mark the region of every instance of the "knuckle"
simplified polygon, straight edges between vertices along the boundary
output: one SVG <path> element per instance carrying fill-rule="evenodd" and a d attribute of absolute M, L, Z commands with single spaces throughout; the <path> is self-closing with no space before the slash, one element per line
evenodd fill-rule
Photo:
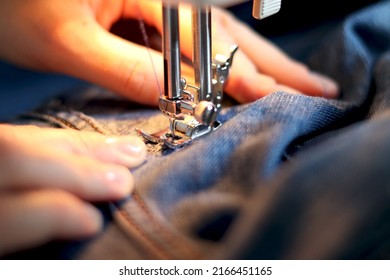
<path fill-rule="evenodd" d="M 271 77 L 267 76 L 264 76 L 259 86 L 259 90 L 264 96 L 276 91 L 277 87 L 277 83 L 275 79 Z"/>
<path fill-rule="evenodd" d="M 246 85 L 246 80 L 244 76 L 238 75 L 239 76 L 235 76 L 234 79 L 231 79 L 228 81 L 230 86 L 232 87 L 232 90 L 239 91 L 241 91 Z"/>

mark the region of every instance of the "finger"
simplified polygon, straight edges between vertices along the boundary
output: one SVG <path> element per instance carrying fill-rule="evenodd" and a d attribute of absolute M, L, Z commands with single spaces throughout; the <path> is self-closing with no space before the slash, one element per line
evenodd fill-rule
<path fill-rule="evenodd" d="M 0 175 L 0 189 L 32 189 L 37 188 L 62 189 L 74 194 L 81 198 L 92 201 L 115 200 L 123 198 L 133 190 L 134 186 L 134 181 L 132 176 L 128 169 L 122 166 L 110 164 L 103 164 L 99 161 L 83 156 L 76 156 L 53 149 L 38 149 L 34 151 L 23 151 L 10 157 L 2 158 L 0 164 L 2 171 Z"/>
<path fill-rule="evenodd" d="M 76 21 L 75 23 L 69 24 L 61 30 L 62 36 L 56 42 L 59 46 L 52 48 L 58 51 L 54 54 L 56 61 L 53 71 L 59 71 L 102 86 L 111 90 L 131 100 L 141 103 L 151 105 L 156 105 L 160 97 L 163 93 L 163 85 L 164 75 L 162 54 L 149 48 L 135 44 L 110 33 L 96 22 L 92 22 L 86 26 Z M 182 64 L 182 70 L 183 76 L 192 72 L 187 65 Z"/>
<path fill-rule="evenodd" d="M 92 132 L 77 131 L 68 129 L 57 129 L 41 128 L 34 126 L 8 126 L 2 125 L 0 129 L 3 135 L 2 144 L 7 139 L 8 146 L 12 149 L 15 146 L 28 146 L 24 148 L 29 150 L 29 147 L 45 146 L 80 155 L 88 156 L 99 160 L 103 162 L 123 165 L 130 168 L 138 166 L 145 160 L 146 154 L 146 147 L 144 143 L 140 138 L 133 136 L 106 136 L 98 133 Z"/>
<path fill-rule="evenodd" d="M 156 27 L 161 33 L 162 30 L 162 5 L 161 1 L 154 1 L 156 0 L 151 1 L 127 0 L 123 0 L 122 13 L 122 17 L 128 18 L 139 19 L 147 23 L 148 25 Z"/>
<path fill-rule="evenodd" d="M 250 102 L 276 91 L 281 90 L 291 93 L 300 93 L 301 90 L 288 83 L 281 81 L 269 74 L 265 73 L 259 73 L 256 63 L 243 50 L 239 48 L 234 57 L 233 62 L 225 88 L 226 92 L 238 101 L 243 103 Z M 237 41 L 229 32 L 225 26 L 227 21 L 233 20 L 233 18 L 228 17 L 226 12 L 216 9 L 213 12 L 213 57 L 219 54 L 230 56 L 231 46 L 238 43 L 241 47 L 241 41 Z M 191 21 L 185 20 L 191 17 L 191 10 L 187 5 L 182 5 L 180 11 L 180 34 L 183 39 L 181 44 L 183 53 L 188 56 L 191 56 L 192 50 L 192 28 Z M 252 44 L 251 48 L 255 47 Z"/>
<path fill-rule="evenodd" d="M 22 66 L 41 70 L 68 74 L 100 85 L 127 96 L 131 96 L 133 100 L 148 104 L 156 104 L 159 96 L 158 86 L 151 63 L 144 63 L 149 54 L 147 50 L 110 34 L 104 29 L 121 17 L 123 1 L 20 1 L 4 2 L 4 22 L 9 23 L 9 28 L 0 29 L 2 38 L 10 44 L 0 46 L 1 52 L 5 59 Z M 162 57 L 152 50 L 151 55 L 156 65 L 157 80 L 162 79 Z M 25 48 L 25 41 L 29 41 L 29 48 Z M 17 20 L 21 18 L 25 19 L 23 21 Z"/>
<path fill-rule="evenodd" d="M 76 154 L 95 158 L 103 162 L 121 165 L 131 168 L 135 167 L 143 163 L 146 157 L 146 147 L 144 142 L 139 138 L 135 136 L 105 136 L 97 133 L 60 129 L 52 129 L 48 130 L 40 131 L 43 139 L 41 141 L 49 144 L 60 149 L 68 151 Z"/>
<path fill-rule="evenodd" d="M 132 136 L 110 137 L 96 137 L 96 134 L 85 134 L 83 133 L 77 136 L 81 142 L 77 142 L 77 145 L 72 144 L 70 148 L 80 154 L 93 156 L 102 161 L 110 163 L 119 164 L 131 168 L 138 166 L 143 163 L 146 157 L 146 147 L 144 142 L 140 138 Z"/>
<path fill-rule="evenodd" d="M 49 190 L 18 193 L 2 194 L 0 198 L 0 255 L 17 251 L 18 250 L 40 245 L 55 238 L 67 239 L 71 239 L 88 237 L 97 233 L 102 228 L 102 218 L 98 211 L 90 205 L 65 192 Z"/>
<path fill-rule="evenodd" d="M 306 94 L 331 98 L 337 97 L 339 90 L 337 84 L 331 79 L 319 74 L 309 71 L 307 67 L 300 63 L 295 61 L 290 58 L 273 44 L 266 40 L 254 31 L 244 24 L 226 13 L 222 13 L 216 9 L 214 14 L 220 17 L 221 25 L 227 30 L 230 35 L 248 57 L 248 58 L 254 62 L 257 68 L 262 73 L 274 77 L 278 83 L 283 84 L 296 89 Z"/>
<path fill-rule="evenodd" d="M 20 133 L 18 129 L 8 130 L 9 134 L 15 136 L 4 141 L 2 138 L 1 145 L 3 153 L 0 159 L 0 189 L 7 189 L 56 188 L 65 190 L 74 194 L 84 199 L 97 201 L 121 199 L 130 193 L 134 186 L 133 177 L 127 168 L 117 164 L 105 163 L 93 157 L 86 152 L 81 150 L 80 154 L 71 152 L 53 144 L 42 143 L 31 141 L 26 137 L 22 143 L 19 136 L 27 133 Z M 32 134 L 31 139 L 39 139 L 42 135 Z M 73 145 L 71 140 L 67 143 L 74 148 L 78 145 Z"/>
<path fill-rule="evenodd" d="M 238 50 L 235 55 L 233 62 L 225 88 L 226 92 L 237 101 L 243 103 L 251 102 L 277 91 L 282 90 L 291 93 L 298 93 L 299 91 L 293 88 L 284 85 L 278 84 L 274 78 L 257 72 L 256 68 L 253 62 L 247 58 L 245 54 L 242 51 Z M 219 44 L 214 44 L 218 47 Z"/>
<path fill-rule="evenodd" d="M 146 104 L 156 104 L 158 100 L 162 87 L 163 69 L 163 60 L 160 53 L 127 41 L 108 32 L 102 27 L 95 22 L 91 22 L 87 27 L 76 21 L 72 26 L 65 26 L 61 32 L 66 41 L 57 40 L 58 45 L 56 56 L 58 60 L 57 70 L 100 85 L 114 91 L 135 101 Z"/>

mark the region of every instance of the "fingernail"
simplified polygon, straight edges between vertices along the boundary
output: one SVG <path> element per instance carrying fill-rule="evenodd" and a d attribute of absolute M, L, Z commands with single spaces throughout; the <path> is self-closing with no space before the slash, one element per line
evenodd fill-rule
<path fill-rule="evenodd" d="M 314 78 L 318 80 L 322 87 L 323 97 L 328 98 L 336 98 L 339 94 L 339 87 L 337 83 L 333 80 L 319 73 L 313 72 L 311 74 Z"/>
<path fill-rule="evenodd" d="M 114 145 L 116 149 L 117 149 L 121 152 L 124 153 L 129 156 L 138 157 L 142 156 L 145 154 L 146 148 L 145 144 L 141 139 L 134 137 L 113 137 L 107 139 L 106 142 L 107 143 L 111 145 Z"/>
<path fill-rule="evenodd" d="M 125 168 L 121 169 L 123 168 L 115 167 L 117 168 L 109 168 L 104 174 L 104 182 L 111 187 L 109 190 L 110 194 L 114 196 L 116 198 L 121 198 L 124 196 L 129 194 L 131 190 L 133 185 L 133 181 L 131 175 L 131 173 Z"/>

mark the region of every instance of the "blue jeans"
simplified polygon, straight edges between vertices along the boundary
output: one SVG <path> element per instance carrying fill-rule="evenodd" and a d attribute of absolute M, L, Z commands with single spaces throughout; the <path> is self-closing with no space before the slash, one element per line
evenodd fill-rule
<path fill-rule="evenodd" d="M 202 259 L 206 258 L 231 259 L 375 259 L 390 257 L 390 9 L 390 1 L 384 1 L 353 14 L 347 19 L 315 49 L 307 61 L 312 69 L 326 74 L 337 80 L 341 86 L 342 96 L 336 100 L 277 92 L 250 104 L 225 107 L 219 116 L 224 126 L 177 151 L 169 151 L 162 146 L 148 143 L 149 155 L 145 163 L 133 171 L 136 183 L 136 192 L 126 200 L 100 206 L 108 214 L 106 229 L 102 234 L 87 242 L 64 244 L 54 253 L 47 246 L 31 251 L 31 259 L 48 249 L 52 257 L 98 259 Z M 101 89 L 91 87 L 85 97 L 63 98 L 52 107 L 47 106 L 18 122 L 69 128 L 69 122 L 73 129 L 97 131 L 106 134 L 135 134 L 135 127 L 152 132 L 167 125 L 167 121 L 157 110 L 141 107 L 115 97 Z"/>

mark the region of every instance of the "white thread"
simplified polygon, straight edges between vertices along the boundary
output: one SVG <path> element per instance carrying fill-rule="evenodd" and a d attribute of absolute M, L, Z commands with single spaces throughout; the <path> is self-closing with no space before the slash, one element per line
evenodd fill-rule
<path fill-rule="evenodd" d="M 160 98 L 163 94 L 160 86 L 159 81 L 154 63 L 152 57 L 151 50 L 145 25 L 144 20 L 144 19 L 141 8 L 140 9 L 139 3 L 140 2 L 136 1 L 136 6 L 138 10 L 138 16 L 139 14 L 138 21 L 139 25 L 142 35 L 145 45 L 148 51 L 148 53 L 152 66 L 159 93 Z"/>

